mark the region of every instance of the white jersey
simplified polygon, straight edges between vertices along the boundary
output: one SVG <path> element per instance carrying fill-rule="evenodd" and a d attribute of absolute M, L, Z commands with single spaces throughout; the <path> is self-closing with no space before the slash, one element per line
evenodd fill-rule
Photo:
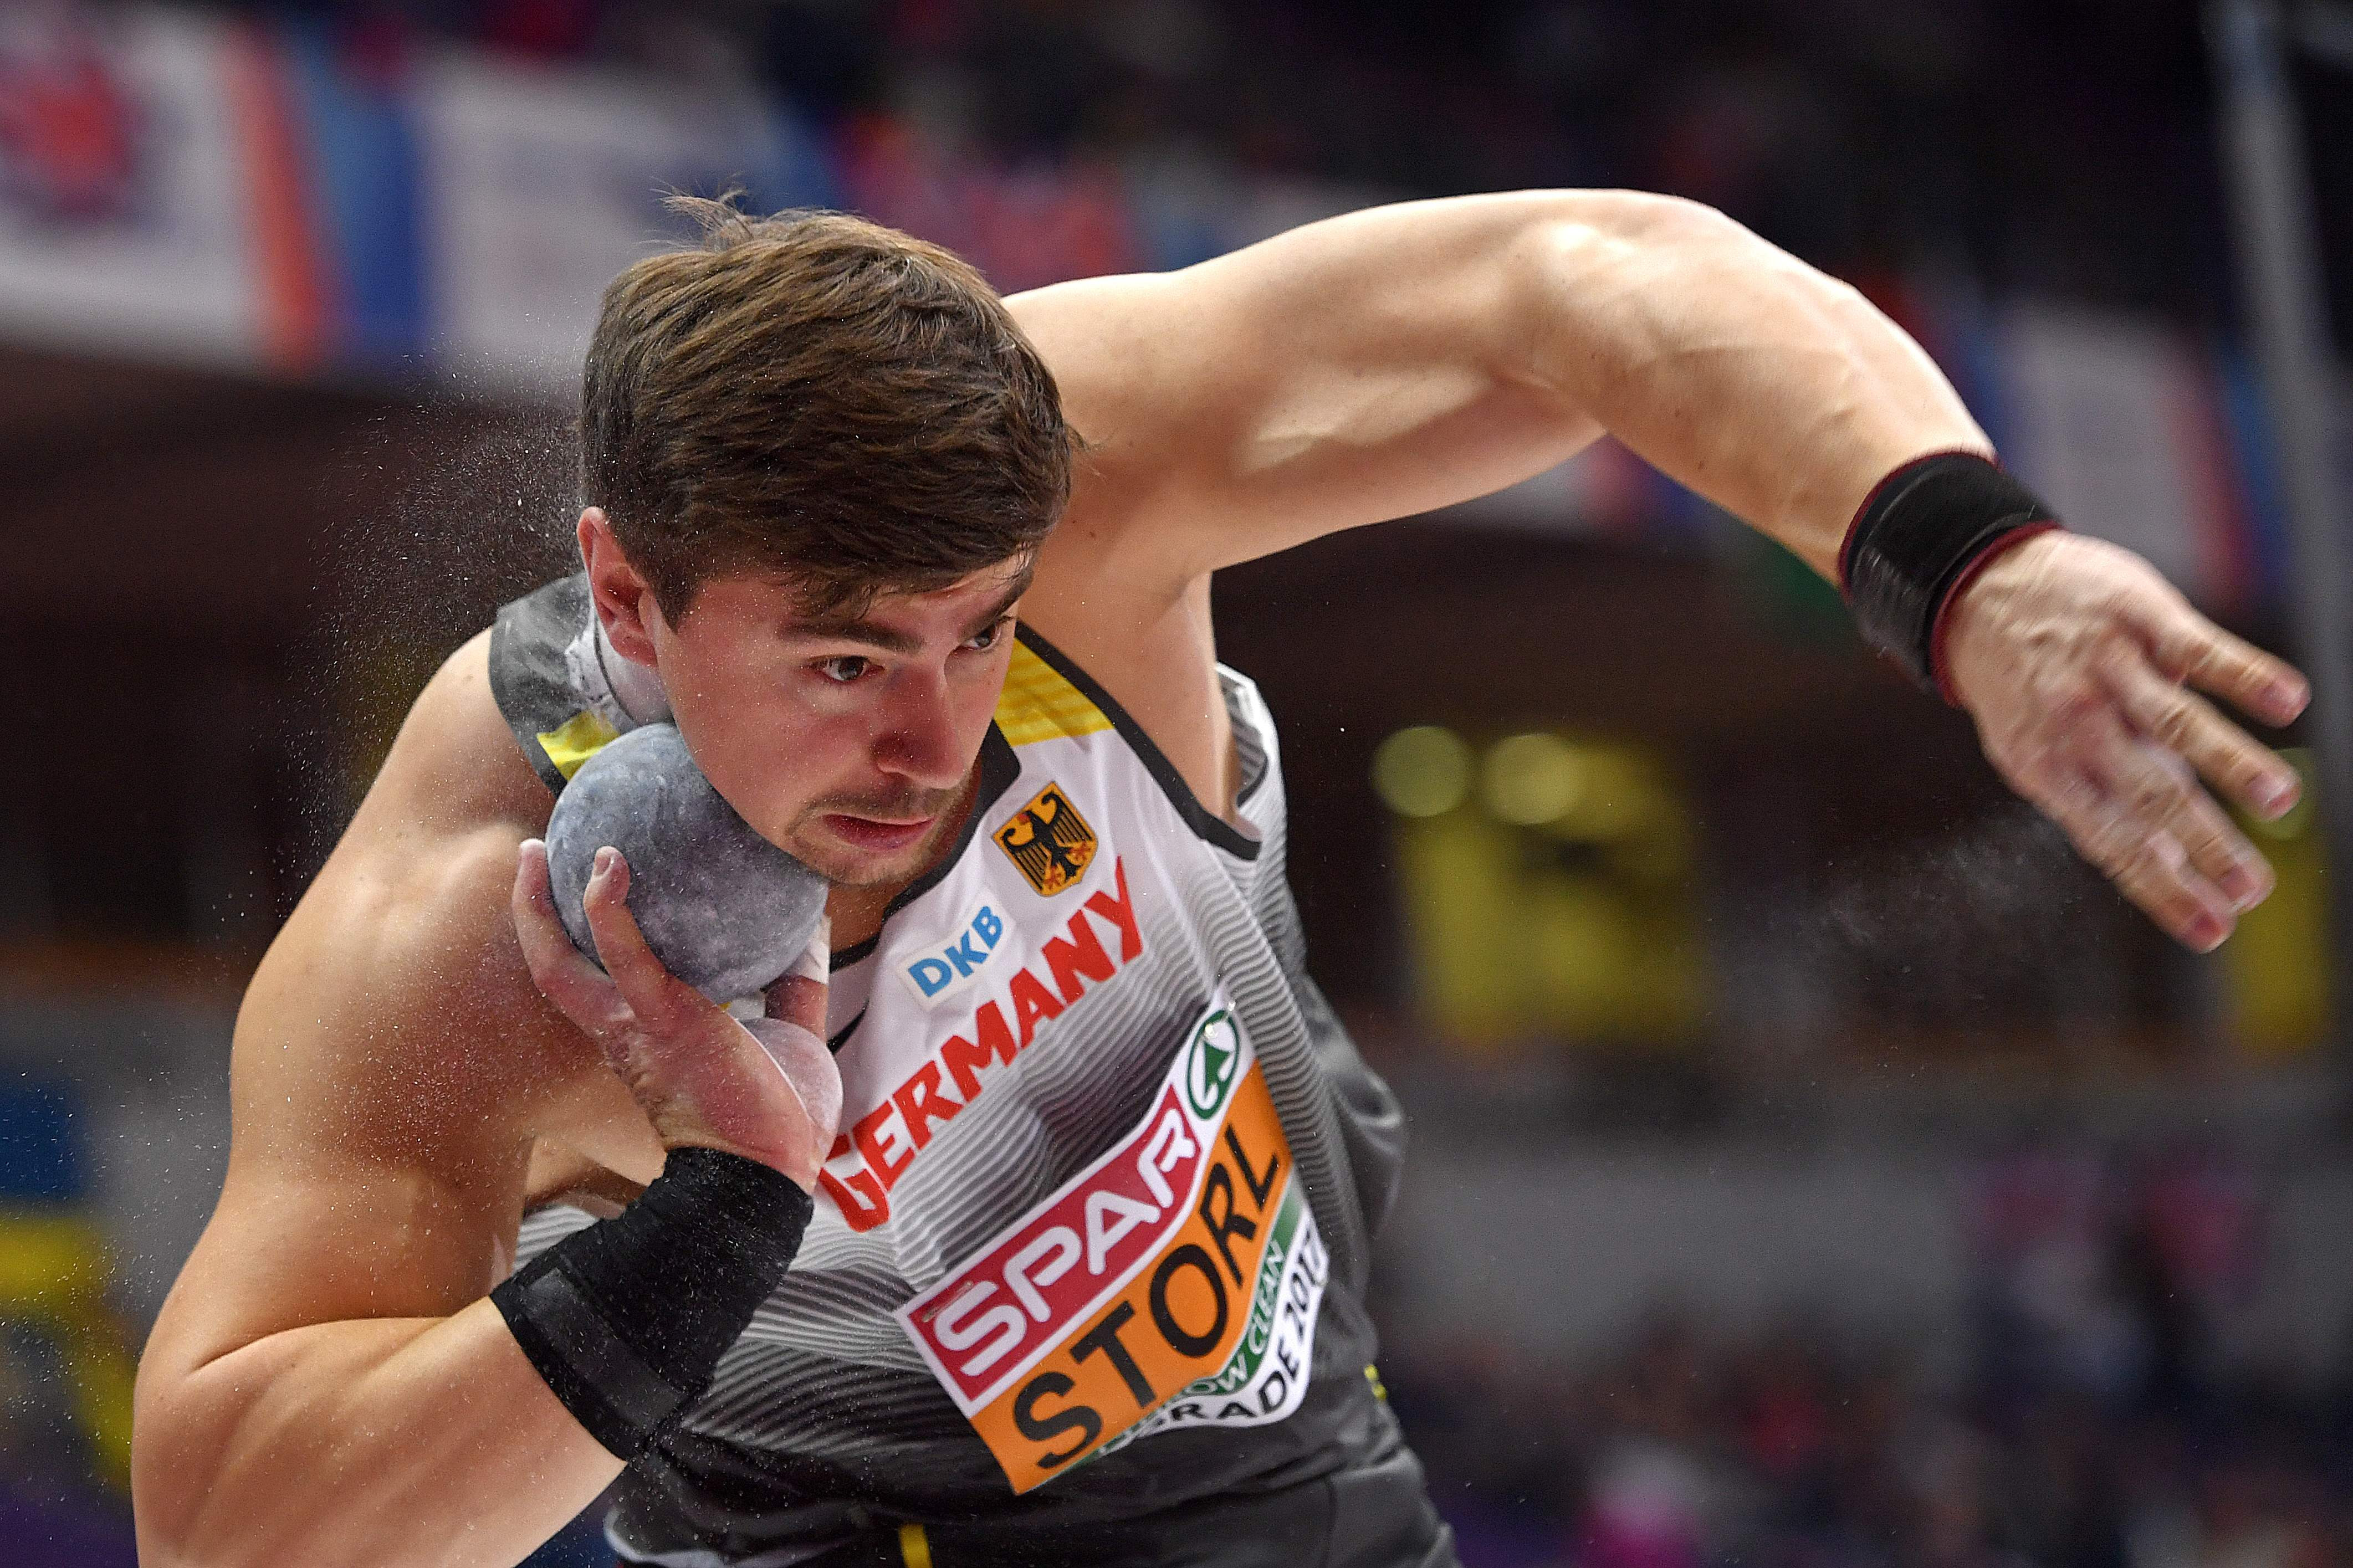
<path fill-rule="evenodd" d="M 876 939 L 833 954 L 829 1031 L 844 1082 L 843 1130 L 822 1173 L 815 1215 L 793 1268 L 721 1365 L 712 1388 L 632 1473 L 610 1531 L 629 1558 L 673 1564 L 798 1562 L 874 1520 L 994 1517 L 1083 1524 L 1344 1465 L 1368 1426 L 1374 1337 L 1361 1304 L 1371 1233 L 1389 1202 L 1401 1148 L 1401 1118 L 1311 983 L 1283 867 L 1285 802 L 1271 721 L 1253 684 L 1220 668 L 1243 778 L 1233 822 L 1206 810 L 1152 742 L 1081 669 L 1024 628 L 982 753 L 976 804 L 954 850 L 895 900 Z M 645 708 L 617 696 L 576 576 L 506 607 L 493 634 L 492 689 L 519 741 L 553 789 Z M 589 1219 L 559 1207 L 526 1218 L 525 1258 Z"/>

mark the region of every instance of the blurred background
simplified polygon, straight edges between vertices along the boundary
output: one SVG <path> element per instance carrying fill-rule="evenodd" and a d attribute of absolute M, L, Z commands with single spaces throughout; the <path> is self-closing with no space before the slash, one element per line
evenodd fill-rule
<path fill-rule="evenodd" d="M 2345 797 L 2341 338 L 2353 316 L 2353 9 L 2137 0 L 397 0 L 134 7 L 8 0 L 0 22 L 0 680 L 12 726 L 0 781 L 0 1561 L 128 1565 L 128 1395 L 135 1350 L 214 1200 L 227 1153 L 227 1047 L 243 979 L 337 836 L 423 679 L 504 599 L 565 570 L 574 487 L 568 406 L 598 290 L 669 231 L 665 187 L 850 208 L 958 248 L 1008 291 L 1082 274 L 1178 267 L 1316 216 L 1388 198 L 1527 185 L 1637 185 L 1699 197 L 1863 289 L 1937 356 L 2018 469 L 2080 527 L 2142 551 L 2213 616 L 2315 668 L 2323 699 L 2292 745 L 2319 801 L 2260 831 L 2281 889 L 2214 956 L 2166 944 L 1992 778 L 1966 723 L 1861 649 L 1834 595 L 1794 562 L 1609 446 L 1480 504 L 1317 544 L 1220 579 L 1221 655 L 1260 679 L 1284 726 L 1296 886 L 1321 979 L 1410 1110 L 1415 1147 L 1377 1284 L 1386 1384 L 1472 1568 L 1695 1568 L 1715 1563 L 2264 1568 L 2353 1561 L 2353 1137 L 2326 805 Z M 534 1561 L 600 1562 L 586 1522 Z"/>

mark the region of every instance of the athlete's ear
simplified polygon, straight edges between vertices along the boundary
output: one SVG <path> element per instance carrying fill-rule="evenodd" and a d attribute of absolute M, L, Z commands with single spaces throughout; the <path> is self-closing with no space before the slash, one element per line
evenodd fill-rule
<path fill-rule="evenodd" d="M 657 662 L 649 623 L 659 613 L 648 580 L 628 561 L 604 511 L 592 506 L 582 511 L 575 534 L 595 606 L 614 652 L 651 669 Z"/>

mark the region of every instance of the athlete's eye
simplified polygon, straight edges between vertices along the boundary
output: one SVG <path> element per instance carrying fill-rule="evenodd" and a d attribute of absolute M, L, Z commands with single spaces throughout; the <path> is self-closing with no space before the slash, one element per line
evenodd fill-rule
<path fill-rule="evenodd" d="M 849 684 L 858 679 L 871 667 L 871 660 L 863 656 L 839 656 L 816 662 L 814 668 L 828 679 L 839 684 Z"/>
<path fill-rule="evenodd" d="M 983 632 L 967 640 L 964 646 L 966 649 L 974 651 L 987 651 L 996 647 L 1009 631 L 1014 624 L 1014 617 L 1008 615 L 992 625 Z"/>

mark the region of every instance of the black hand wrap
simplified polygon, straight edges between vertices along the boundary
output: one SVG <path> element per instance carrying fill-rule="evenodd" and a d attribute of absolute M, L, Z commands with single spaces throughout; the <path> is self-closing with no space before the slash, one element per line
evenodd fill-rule
<path fill-rule="evenodd" d="M 1951 698 L 1941 657 L 1946 613 L 1972 578 L 2005 549 L 2059 526 L 2051 510 L 2035 494 L 1991 462 L 1975 453 L 1947 452 L 1924 457 L 1900 467 L 1872 490 L 1851 526 L 1838 562 L 1841 585 L 1867 642 L 1895 658 L 1917 681 Z"/>
<path fill-rule="evenodd" d="M 720 1151 L 688 1146 L 670 1151 L 663 1173 L 624 1212 L 568 1237 L 490 1293 L 522 1349 L 563 1404 L 604 1447 L 625 1460 L 638 1455 L 709 1384 L 719 1362 L 786 1271 L 813 1211 L 813 1200 L 790 1177 L 757 1162 Z"/>

